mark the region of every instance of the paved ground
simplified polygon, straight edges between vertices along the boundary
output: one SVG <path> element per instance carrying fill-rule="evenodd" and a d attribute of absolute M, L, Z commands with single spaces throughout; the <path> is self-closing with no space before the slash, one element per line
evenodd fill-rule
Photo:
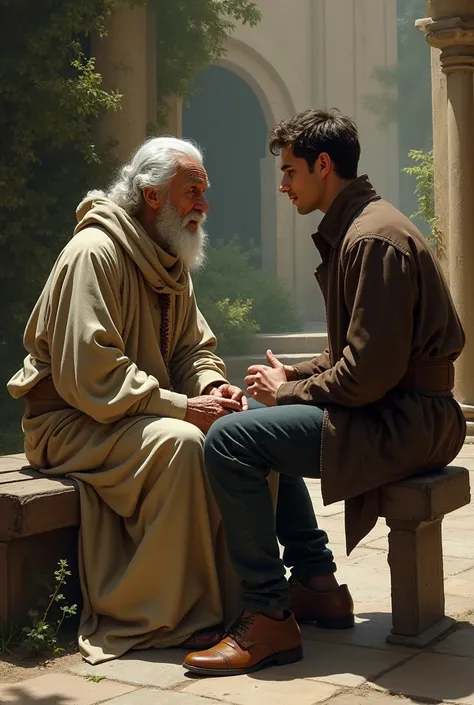
<path fill-rule="evenodd" d="M 195 679 L 187 677 L 180 664 L 184 654 L 180 650 L 140 652 L 102 666 L 92 667 L 73 659 L 67 663 L 68 672 L 55 672 L 55 666 L 42 674 L 20 682 L 0 685 L 0 703 L 12 705 L 94 705 L 105 702 L 111 705 L 267 705 L 315 705 L 321 703 L 336 705 L 401 705 L 405 703 L 455 703 L 474 705 L 474 510 L 469 506 L 445 518 L 444 530 L 445 573 L 447 612 L 459 620 L 456 629 L 444 639 L 422 651 L 386 645 L 385 637 L 390 632 L 390 584 L 387 563 L 387 530 L 382 521 L 363 544 L 348 558 L 344 556 L 342 504 L 322 508 L 318 482 L 311 481 L 310 489 L 321 524 L 329 533 L 339 566 L 339 579 L 349 584 L 355 599 L 358 625 L 354 630 L 336 633 L 309 627 L 304 628 L 305 659 L 301 663 L 248 676 L 213 679 Z M 474 474 L 474 445 L 465 445 L 456 463 L 468 466 Z"/>

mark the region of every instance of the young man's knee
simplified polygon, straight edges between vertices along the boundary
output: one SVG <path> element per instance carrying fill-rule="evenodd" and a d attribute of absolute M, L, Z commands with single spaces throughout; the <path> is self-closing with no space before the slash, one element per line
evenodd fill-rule
<path fill-rule="evenodd" d="M 204 458 L 206 465 L 213 464 L 214 456 L 218 454 L 218 450 L 222 445 L 222 435 L 220 430 L 217 424 L 219 422 L 214 422 L 214 423 L 209 430 L 206 435 L 204 443 Z"/>
<path fill-rule="evenodd" d="M 206 436 L 204 444 L 204 458 L 206 466 L 210 471 L 220 467 L 222 463 L 222 458 L 227 456 L 227 446 L 232 443 L 232 432 L 230 427 L 231 417 L 224 417 L 213 423 Z"/>

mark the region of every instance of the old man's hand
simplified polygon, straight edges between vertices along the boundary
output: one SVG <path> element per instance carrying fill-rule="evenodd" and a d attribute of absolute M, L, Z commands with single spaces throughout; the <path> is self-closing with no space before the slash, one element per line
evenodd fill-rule
<path fill-rule="evenodd" d="M 196 426 L 205 434 L 217 419 L 224 417 L 230 412 L 237 412 L 241 411 L 241 403 L 235 400 L 214 395 L 208 394 L 188 399 L 186 414 L 184 420 Z"/>
<path fill-rule="evenodd" d="M 270 367 L 259 365 L 251 366 L 248 370 L 248 376 L 244 379 L 247 387 L 248 394 L 257 401 L 268 406 L 275 406 L 277 392 L 280 386 L 287 381 L 287 375 L 285 367 L 273 354 L 269 349 L 266 354 Z"/>
<path fill-rule="evenodd" d="M 209 392 L 209 394 L 218 397 L 227 399 L 231 399 L 240 403 L 242 412 L 248 410 L 248 401 L 244 393 L 239 387 L 226 383 L 216 387 L 212 388 Z"/>

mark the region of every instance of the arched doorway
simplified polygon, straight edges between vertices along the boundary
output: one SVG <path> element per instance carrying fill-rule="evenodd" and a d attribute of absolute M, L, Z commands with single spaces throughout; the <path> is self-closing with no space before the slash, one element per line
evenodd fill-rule
<path fill-rule="evenodd" d="M 206 166 L 211 183 L 209 198 L 211 207 L 207 228 L 212 238 L 227 240 L 237 235 L 244 248 L 256 248 L 261 254 L 262 246 L 262 161 L 267 153 L 266 144 L 268 127 L 259 99 L 247 83 L 234 72 L 221 66 L 212 66 L 197 77 L 192 89 L 192 96 L 183 109 L 183 136 L 194 140 L 204 149 Z M 260 265 L 262 260 L 260 253 L 257 258 Z"/>

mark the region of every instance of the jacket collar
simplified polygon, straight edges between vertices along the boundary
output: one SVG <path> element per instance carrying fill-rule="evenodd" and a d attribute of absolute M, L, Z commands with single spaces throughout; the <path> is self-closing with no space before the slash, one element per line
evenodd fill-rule
<path fill-rule="evenodd" d="M 318 232 L 312 236 L 315 244 L 321 235 L 331 247 L 336 248 L 347 231 L 354 218 L 359 214 L 368 203 L 381 199 L 370 182 L 367 175 L 362 175 L 349 183 L 338 195 L 322 220 L 319 226 Z"/>

